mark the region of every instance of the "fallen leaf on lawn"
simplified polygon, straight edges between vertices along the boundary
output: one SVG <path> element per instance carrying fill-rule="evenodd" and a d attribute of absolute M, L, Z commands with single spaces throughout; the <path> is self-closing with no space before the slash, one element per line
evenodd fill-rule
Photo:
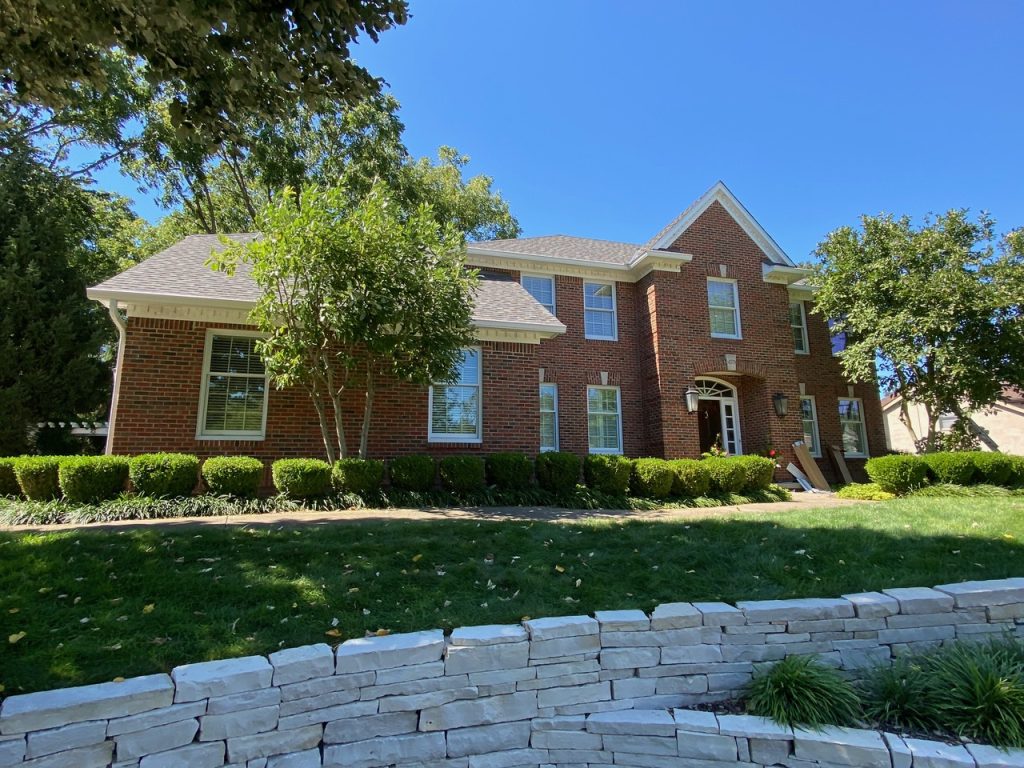
<path fill-rule="evenodd" d="M 390 630 L 379 628 L 376 632 L 377 637 L 378 636 L 386 636 L 390 634 Z"/>
<path fill-rule="evenodd" d="M 348 592 L 351 594 L 359 591 L 359 588 L 357 587 L 353 587 L 348 590 Z"/>
<path fill-rule="evenodd" d="M 47 587 L 41 587 L 38 591 L 39 594 L 45 594 L 49 593 L 52 589 L 53 588 Z"/>
<path fill-rule="evenodd" d="M 146 604 L 141 611 L 145 614 L 152 613 L 155 609 L 155 604 Z"/>
<path fill-rule="evenodd" d="M 365 608 L 361 610 L 364 616 L 370 615 L 370 610 Z"/>
<path fill-rule="evenodd" d="M 125 682 L 125 678 L 122 676 L 116 676 L 118 677 L 113 678 L 112 682 L 119 683 Z"/>
<path fill-rule="evenodd" d="M 18 608 L 12 608 L 8 610 L 8 613 L 13 614 L 14 614 L 18 613 L 20 609 Z"/>
<path fill-rule="evenodd" d="M 23 631 L 17 632 L 19 633 L 11 634 L 8 638 L 9 644 L 15 644 L 25 637 L 27 633 Z"/>
<path fill-rule="evenodd" d="M 110 651 L 114 651 L 121 650 L 122 646 L 121 642 L 109 646 L 105 646 L 105 649 Z"/>
<path fill-rule="evenodd" d="M 450 600 L 445 600 L 443 604 L 443 607 L 448 607 L 452 604 Z"/>
<path fill-rule="evenodd" d="M 563 566 L 559 565 L 555 565 L 555 570 L 559 573 L 563 573 L 565 572 L 565 568 Z"/>
<path fill-rule="evenodd" d="M 77 597 L 75 597 L 73 603 L 75 605 L 79 604 L 81 600 L 81 597 L 79 596 Z"/>
<path fill-rule="evenodd" d="M 577 579 L 575 582 L 575 587 L 578 588 L 581 586 L 582 581 L 581 579 Z"/>
<path fill-rule="evenodd" d="M 339 623 L 339 619 L 335 617 L 336 618 L 332 618 L 331 622 L 331 626 L 333 627 L 337 627 Z"/>
<path fill-rule="evenodd" d="M 412 557 L 412 562 L 417 562 L 422 559 L 423 555 L 421 554 L 416 554 L 416 555 Z"/>
<path fill-rule="evenodd" d="M 92 618 L 88 617 L 85 617 L 79 620 L 81 624 L 86 624 L 90 622 Z"/>
<path fill-rule="evenodd" d="M 163 645 L 171 639 L 168 637 L 154 637 L 150 642 L 151 644 L 158 645 Z"/>
<path fill-rule="evenodd" d="M 341 630 L 335 628 L 326 631 L 324 635 L 331 637 L 341 637 L 343 634 Z"/>

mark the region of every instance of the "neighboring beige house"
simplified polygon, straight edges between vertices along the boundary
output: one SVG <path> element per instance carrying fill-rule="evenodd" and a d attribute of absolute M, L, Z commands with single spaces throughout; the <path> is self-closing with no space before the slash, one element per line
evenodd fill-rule
<path fill-rule="evenodd" d="M 975 412 L 970 417 L 972 430 L 979 438 L 982 450 L 996 451 L 1024 455 L 1024 393 L 1007 387 L 995 405 L 990 408 Z M 910 433 L 900 419 L 900 397 L 889 395 L 881 401 L 887 445 L 892 450 L 913 453 L 915 449 Z M 922 438 L 927 432 L 927 421 L 923 405 L 909 404 L 909 411 L 914 431 Z M 940 417 L 939 427 L 944 430 L 952 426 L 953 417 Z"/>

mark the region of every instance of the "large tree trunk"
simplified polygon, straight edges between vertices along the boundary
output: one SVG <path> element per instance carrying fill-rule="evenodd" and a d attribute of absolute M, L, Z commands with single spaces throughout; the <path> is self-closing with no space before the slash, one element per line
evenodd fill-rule
<path fill-rule="evenodd" d="M 318 391 L 318 386 L 314 383 L 308 390 L 318 416 L 321 433 L 325 448 L 328 462 L 333 465 L 337 458 L 334 443 L 331 432 L 326 413 L 326 406 L 324 402 L 322 394 Z"/>
<path fill-rule="evenodd" d="M 368 439 L 375 395 L 375 377 L 373 372 L 372 363 L 368 363 L 366 375 L 366 390 L 364 408 L 363 421 L 361 429 L 359 449 L 359 456 L 362 460 L 368 458 Z"/>

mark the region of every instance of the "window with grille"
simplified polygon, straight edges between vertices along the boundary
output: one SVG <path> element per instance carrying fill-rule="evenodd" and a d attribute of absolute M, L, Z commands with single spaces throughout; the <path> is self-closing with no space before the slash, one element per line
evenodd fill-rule
<path fill-rule="evenodd" d="M 204 365 L 200 421 L 198 438 L 237 438 L 259 439 L 264 436 L 267 406 L 267 373 L 255 346 L 260 337 L 251 335 L 236 335 L 212 332 L 207 335 Z"/>
<path fill-rule="evenodd" d="M 815 398 L 812 396 L 801 396 L 800 401 L 800 407 L 803 430 L 803 439 L 810 453 L 813 457 L 820 458 L 822 454 L 820 449 L 818 423 L 817 419 Z"/>
<path fill-rule="evenodd" d="M 553 277 L 530 275 L 522 275 L 521 279 L 521 283 L 525 290 L 539 303 L 553 315 L 555 314 L 555 289 Z"/>
<path fill-rule="evenodd" d="M 802 354 L 809 354 L 809 348 L 805 310 L 803 302 L 794 302 L 789 304 L 790 312 L 790 322 L 792 333 L 795 352 Z"/>
<path fill-rule="evenodd" d="M 736 281 L 729 279 L 708 278 L 707 284 L 711 337 L 741 339 L 739 312 Z"/>
<path fill-rule="evenodd" d="M 868 454 L 862 402 L 859 398 L 839 399 L 839 413 L 844 452 L 847 457 L 864 457 Z"/>
<path fill-rule="evenodd" d="M 454 381 L 447 383 L 434 383 L 429 390 L 428 440 L 432 442 L 482 442 L 481 354 L 479 349 L 465 349 Z"/>
<path fill-rule="evenodd" d="M 620 412 L 620 393 L 618 387 L 602 387 L 595 386 L 587 388 L 587 396 L 589 449 L 590 453 L 622 453 L 621 417 Z"/>
<path fill-rule="evenodd" d="M 556 384 L 547 383 L 540 385 L 540 451 L 558 451 L 558 393 Z"/>
<path fill-rule="evenodd" d="M 586 282 L 584 286 L 585 330 L 585 338 L 596 340 L 617 340 L 617 327 L 615 285 L 611 283 L 596 283 Z"/>

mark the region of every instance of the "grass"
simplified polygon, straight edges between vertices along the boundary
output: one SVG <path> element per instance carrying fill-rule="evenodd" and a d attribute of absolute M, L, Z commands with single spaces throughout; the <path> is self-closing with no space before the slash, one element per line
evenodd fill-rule
<path fill-rule="evenodd" d="M 253 528 L 172 524 L 130 530 L 0 534 L 0 682 L 9 694 L 168 670 L 179 663 L 258 653 L 315 642 L 335 642 L 381 628 L 396 631 L 518 621 L 524 616 L 571 614 L 634 607 L 649 610 L 659 602 L 829 596 L 846 592 L 1020 575 L 1024 569 L 1024 498 L 908 499 L 830 509 L 764 514 L 742 512 L 698 521 L 557 523 L 525 522 L 431 522 L 387 521 L 311 527 Z"/>

